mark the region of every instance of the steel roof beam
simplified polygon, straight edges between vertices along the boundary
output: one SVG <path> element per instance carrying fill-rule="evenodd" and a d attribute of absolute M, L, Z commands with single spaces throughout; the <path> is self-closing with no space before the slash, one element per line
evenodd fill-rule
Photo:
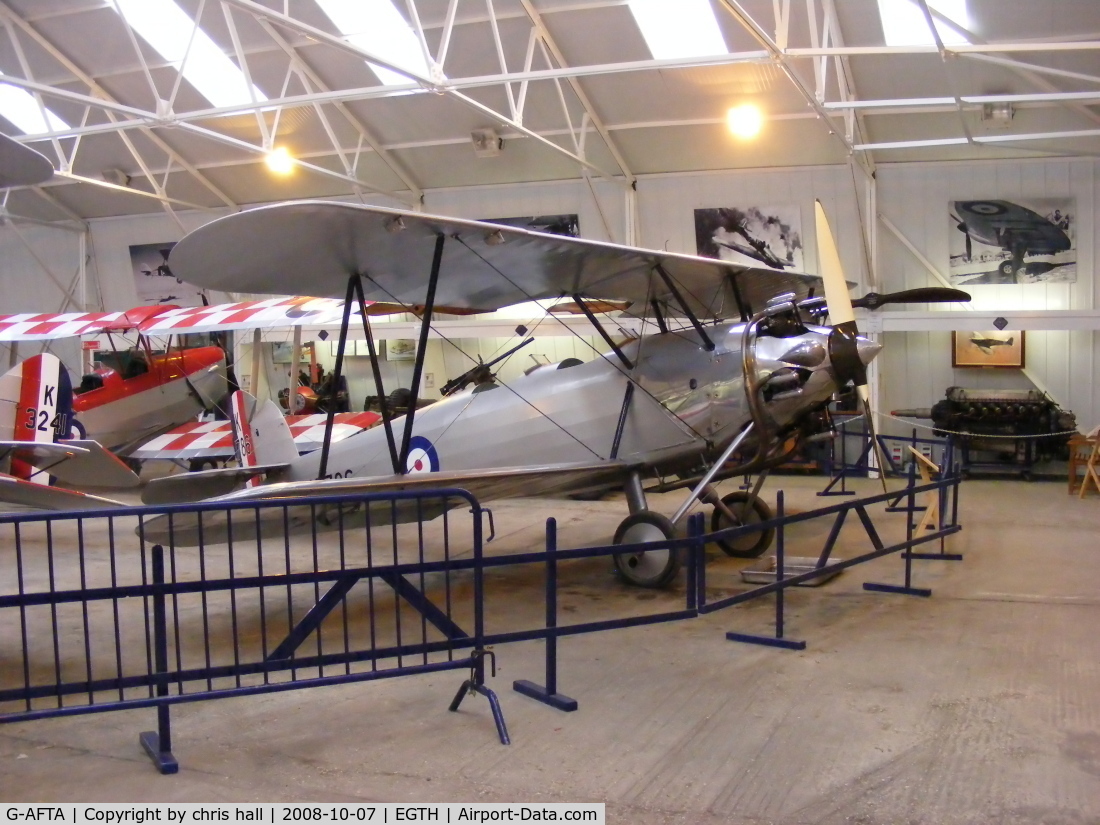
<path fill-rule="evenodd" d="M 23 31 L 81 82 L 85 84 L 97 97 L 87 99 L 100 101 L 95 105 L 102 106 L 103 102 L 126 110 L 130 107 L 123 107 L 95 80 L 58 49 L 33 26 L 13 11 L 4 2 L 0 2 L 0 15 Z M 166 156 L 172 159 L 227 206 L 235 209 L 240 208 L 231 198 L 198 171 L 195 166 L 177 153 L 150 129 L 146 128 L 142 131 Z M 9 83 L 15 78 L 6 78 Z"/>

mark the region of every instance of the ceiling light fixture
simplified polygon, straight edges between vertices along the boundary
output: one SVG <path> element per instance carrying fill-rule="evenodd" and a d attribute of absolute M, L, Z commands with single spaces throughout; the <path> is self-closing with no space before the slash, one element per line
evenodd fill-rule
<path fill-rule="evenodd" d="M 268 151 L 265 157 L 265 161 L 269 169 L 273 172 L 280 175 L 289 175 L 293 170 L 295 165 L 295 161 L 286 147 L 278 147 Z"/>
<path fill-rule="evenodd" d="M 474 130 L 471 134 L 471 140 L 475 153 L 476 157 L 494 157 L 498 155 L 503 147 L 503 140 L 494 129 L 490 128 Z"/>
<path fill-rule="evenodd" d="M 759 108 L 752 104 L 741 104 L 730 109 L 727 115 L 727 123 L 730 130 L 737 138 L 745 140 L 757 137 L 763 125 L 763 116 Z"/>

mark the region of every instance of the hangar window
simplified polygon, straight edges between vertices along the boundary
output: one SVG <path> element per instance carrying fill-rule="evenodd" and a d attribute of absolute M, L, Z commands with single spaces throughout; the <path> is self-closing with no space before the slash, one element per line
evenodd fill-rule
<path fill-rule="evenodd" d="M 710 0 L 681 0 L 673 4 L 665 0 L 628 0 L 628 4 L 654 58 L 659 60 L 711 56 L 729 53 L 719 27 Z"/>
<path fill-rule="evenodd" d="M 47 107 L 41 106 L 34 96 L 22 88 L 0 82 L 0 115 L 9 121 L 22 132 L 29 135 L 42 134 L 53 131 L 67 130 L 71 127 Z"/>
<path fill-rule="evenodd" d="M 255 86 L 249 84 L 243 72 L 174 0 L 116 0 L 116 9 L 141 38 L 185 77 L 198 92 L 215 106 L 230 106 L 267 100 L 266 95 Z"/>
<path fill-rule="evenodd" d="M 390 0 L 317 0 L 318 5 L 348 42 L 397 66 L 403 67 L 424 77 L 430 74 L 426 58 L 419 39 L 409 24 Z M 367 61 L 370 67 L 384 85 L 402 85 L 411 82 L 407 76 Z"/>
<path fill-rule="evenodd" d="M 933 45 L 935 40 L 927 25 L 923 12 L 917 3 L 912 0 L 877 0 L 887 46 L 914 46 Z M 969 29 L 971 24 L 967 9 L 966 0 L 928 0 L 929 10 L 939 13 L 964 29 Z M 962 34 L 939 20 L 935 20 L 939 35 L 944 45 L 957 45 L 969 42 Z"/>

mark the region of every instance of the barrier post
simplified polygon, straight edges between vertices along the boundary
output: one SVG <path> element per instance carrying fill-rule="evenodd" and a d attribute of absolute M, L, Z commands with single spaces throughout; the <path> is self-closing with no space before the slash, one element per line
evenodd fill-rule
<path fill-rule="evenodd" d="M 485 685 L 485 658 L 489 657 L 493 663 L 493 675 L 495 676 L 495 653 L 485 647 L 484 612 L 484 574 L 482 517 L 488 511 L 477 505 L 473 510 L 474 516 L 473 522 L 474 542 L 473 552 L 474 568 L 473 572 L 474 588 L 474 647 L 470 656 L 470 676 L 460 687 L 449 707 L 450 712 L 456 712 L 466 694 L 477 693 L 487 697 L 501 743 L 506 745 L 510 744 L 510 739 L 496 693 Z"/>
<path fill-rule="evenodd" d="M 166 674 L 168 669 L 166 599 L 163 588 L 165 582 L 164 569 L 164 549 L 159 543 L 151 547 L 152 582 L 155 589 L 152 596 L 153 604 L 153 662 L 157 697 L 166 697 L 169 693 Z M 164 703 L 157 705 L 158 730 L 144 732 L 139 735 L 139 741 L 161 775 L 178 773 L 178 763 L 171 751 L 170 707 Z"/>
<path fill-rule="evenodd" d="M 576 700 L 557 692 L 557 562 L 556 519 L 552 518 L 546 520 L 545 545 L 546 549 L 545 604 L 546 608 L 545 667 L 545 686 L 541 686 L 529 680 L 515 680 L 512 687 L 515 691 L 562 711 L 570 712 L 577 710 L 578 704 Z"/>
<path fill-rule="evenodd" d="M 805 641 L 784 639 L 784 595 L 785 587 L 782 583 L 785 578 L 785 525 L 783 521 L 785 515 L 784 502 L 784 494 L 781 489 L 777 494 L 775 518 L 780 521 L 776 531 L 775 575 L 776 579 L 776 604 L 775 637 L 733 632 L 726 632 L 726 640 L 743 642 L 796 650 L 804 650 L 806 645 Z"/>

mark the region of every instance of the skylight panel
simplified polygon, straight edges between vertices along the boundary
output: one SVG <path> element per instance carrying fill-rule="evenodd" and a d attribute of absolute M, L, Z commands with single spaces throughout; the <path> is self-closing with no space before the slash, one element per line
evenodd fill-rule
<path fill-rule="evenodd" d="M 928 27 L 923 11 L 914 0 L 878 0 L 879 9 L 887 46 L 919 46 L 932 45 L 936 42 Z M 929 7 L 945 16 L 963 28 L 970 30 L 970 24 L 966 0 L 928 0 Z M 941 41 L 946 45 L 958 45 L 967 43 L 965 38 L 953 29 L 934 19 Z"/>
<path fill-rule="evenodd" d="M 0 114 L 25 134 L 32 135 L 68 130 L 70 126 L 49 109 L 45 107 L 45 117 L 37 99 L 26 90 L 6 83 L 0 83 Z"/>
<path fill-rule="evenodd" d="M 173 0 L 115 0 L 118 10 L 137 33 L 158 53 L 178 70 L 182 70 L 183 75 L 214 107 L 233 106 L 253 101 L 266 101 L 266 96 L 255 85 L 251 85 L 251 93 L 243 72 L 214 42 Z"/>
<path fill-rule="evenodd" d="M 428 77 L 430 73 L 419 39 L 411 27 L 390 0 L 316 0 L 318 5 L 349 43 L 423 77 Z M 408 84 L 411 80 L 407 76 L 367 61 L 372 70 L 384 85 Z"/>
<path fill-rule="evenodd" d="M 711 56 L 729 53 L 723 38 L 709 0 L 679 0 L 672 2 L 665 0 L 628 0 L 629 6 L 654 58 L 659 60 Z"/>

